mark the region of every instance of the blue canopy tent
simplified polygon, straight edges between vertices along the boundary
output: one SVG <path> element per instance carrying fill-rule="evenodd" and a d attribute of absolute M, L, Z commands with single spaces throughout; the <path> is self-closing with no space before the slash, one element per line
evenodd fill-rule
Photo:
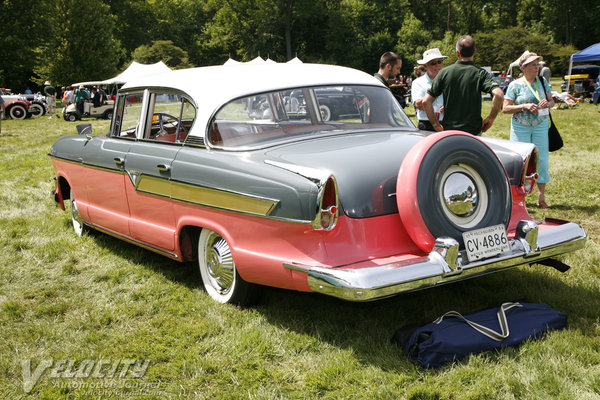
<path fill-rule="evenodd" d="M 600 60 L 600 43 L 596 43 L 577 53 L 572 54 L 570 58 L 569 68 L 568 75 L 571 75 L 571 73 L 573 62 L 589 61 Z M 567 82 L 567 92 L 569 91 L 570 79 Z"/>

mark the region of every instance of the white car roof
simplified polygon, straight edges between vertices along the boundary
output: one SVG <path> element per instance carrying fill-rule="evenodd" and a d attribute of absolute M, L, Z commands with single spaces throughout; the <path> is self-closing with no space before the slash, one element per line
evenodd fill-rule
<path fill-rule="evenodd" d="M 190 96 L 196 104 L 197 108 L 196 121 L 190 135 L 204 136 L 208 121 L 220 107 L 234 99 L 243 97 L 262 92 L 298 87 L 326 85 L 336 86 L 347 85 L 358 85 L 385 86 L 373 76 L 361 71 L 345 67 L 321 64 L 294 64 L 290 63 L 256 64 L 239 63 L 240 64 L 203 67 L 179 70 L 145 76 L 132 80 L 124 85 L 121 90 L 125 91 L 149 88 L 171 88 L 182 91 Z"/>

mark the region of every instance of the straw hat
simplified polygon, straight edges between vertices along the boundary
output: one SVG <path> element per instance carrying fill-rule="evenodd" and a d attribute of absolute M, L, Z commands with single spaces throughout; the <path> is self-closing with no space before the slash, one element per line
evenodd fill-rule
<path fill-rule="evenodd" d="M 438 48 L 431 48 L 433 49 L 426 50 L 423 54 L 423 59 L 421 60 L 417 60 L 417 63 L 422 65 L 426 64 L 430 61 L 436 59 L 443 59 L 448 58 L 447 56 L 443 56 Z"/>

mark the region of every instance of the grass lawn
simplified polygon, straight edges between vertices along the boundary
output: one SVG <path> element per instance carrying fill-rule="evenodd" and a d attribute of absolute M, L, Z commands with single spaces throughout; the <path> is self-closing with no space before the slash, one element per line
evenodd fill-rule
<path fill-rule="evenodd" d="M 574 221 L 586 227 L 589 237 L 586 248 L 561 260 L 573 267 L 563 274 L 544 266 L 522 267 L 495 275 L 366 304 L 346 303 L 329 297 L 265 288 L 261 304 L 247 309 L 213 303 L 202 289 L 199 272 L 194 264 L 181 264 L 100 233 L 76 237 L 71 228 L 69 215 L 56 207 L 51 196 L 54 175 L 47 152 L 58 136 L 75 133 L 75 124 L 45 117 L 21 121 L 3 120 L 0 138 L 0 204 L 0 398 L 73 399 L 77 398 L 312 399 L 600 399 L 600 139 L 600 114 L 595 106 L 581 103 L 576 109 L 552 111 L 566 146 L 550 158 L 552 182 L 548 184 L 546 197 L 551 210 L 537 210 L 535 194 L 527 200 L 534 218 L 555 217 Z M 450 309 L 466 313 L 518 299 L 548 304 L 569 315 L 569 328 L 523 346 L 473 356 L 437 370 L 424 370 L 408 361 L 402 350 L 389 342 L 396 329 L 407 324 L 428 323 Z M 500 115 L 487 136 L 508 138 L 510 116 Z M 107 131 L 108 121 L 93 120 L 95 133 Z M 36 381 L 36 374 L 49 367 Z M 483 113 L 491 106 L 487 100 Z"/>

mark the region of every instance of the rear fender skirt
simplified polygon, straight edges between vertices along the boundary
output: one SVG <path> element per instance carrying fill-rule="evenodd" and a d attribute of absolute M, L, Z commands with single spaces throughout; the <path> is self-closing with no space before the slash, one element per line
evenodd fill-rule
<path fill-rule="evenodd" d="M 180 245 L 180 233 L 189 227 L 209 229 L 219 234 L 229 243 L 238 272 L 245 281 L 270 286 L 300 290 L 308 290 L 305 279 L 293 279 L 292 272 L 282 267 L 290 259 L 302 260 L 306 263 L 325 263 L 327 259 L 327 254 L 323 241 L 324 231 L 315 231 L 309 223 L 297 223 L 265 218 L 206 207 L 180 202 L 175 202 L 175 212 L 177 237 L 176 244 Z"/>

